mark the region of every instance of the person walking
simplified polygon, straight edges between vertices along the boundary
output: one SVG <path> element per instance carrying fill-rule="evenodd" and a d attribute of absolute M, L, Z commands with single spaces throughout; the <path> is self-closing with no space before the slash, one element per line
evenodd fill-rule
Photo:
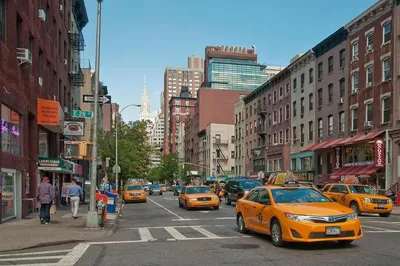
<path fill-rule="evenodd" d="M 70 199 L 71 208 L 72 216 L 75 219 L 77 219 L 77 215 L 79 207 L 80 198 L 82 195 L 82 189 L 78 184 L 77 186 L 77 181 L 76 179 L 72 179 L 72 184 L 69 186 L 68 191 L 68 196 Z"/>
<path fill-rule="evenodd" d="M 37 189 L 36 198 L 40 204 L 40 220 L 42 224 L 49 224 L 50 222 L 50 209 L 52 204 L 55 199 L 55 191 L 53 186 L 49 182 L 49 178 L 47 177 L 43 177 L 42 182 L 38 185 Z"/>

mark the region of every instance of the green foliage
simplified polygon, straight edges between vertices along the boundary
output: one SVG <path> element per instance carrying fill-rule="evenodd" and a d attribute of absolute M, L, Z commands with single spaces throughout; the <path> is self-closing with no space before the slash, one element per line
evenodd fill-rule
<path fill-rule="evenodd" d="M 121 121 L 118 127 L 118 163 L 121 168 L 120 179 L 123 180 L 127 180 L 131 178 L 143 178 L 150 169 L 151 160 L 150 159 L 151 147 L 148 142 L 148 138 L 146 130 L 147 123 L 140 121 L 125 123 Z M 99 136 L 98 145 L 99 155 L 104 159 L 108 157 L 111 158 L 110 163 L 110 168 L 108 169 L 110 176 L 114 176 L 112 173 L 112 168 L 115 164 L 115 130 L 103 133 Z"/>
<path fill-rule="evenodd" d="M 178 155 L 175 153 L 170 153 L 170 154 L 162 156 L 161 164 L 159 166 L 155 167 L 151 170 L 147 176 L 147 179 L 152 182 L 163 182 L 165 181 L 171 183 L 175 180 L 180 179 L 181 171 L 179 159 Z"/>

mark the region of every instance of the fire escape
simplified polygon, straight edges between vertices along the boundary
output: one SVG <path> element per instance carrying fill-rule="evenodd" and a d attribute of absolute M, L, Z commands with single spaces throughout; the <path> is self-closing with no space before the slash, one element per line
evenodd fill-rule
<path fill-rule="evenodd" d="M 84 75 L 82 70 L 80 66 L 80 62 L 73 62 L 71 67 L 70 76 L 71 82 L 73 86 L 80 87 L 84 85 Z M 75 52 L 79 53 L 79 52 L 84 50 L 84 41 L 83 37 L 82 32 L 78 33 L 69 33 L 70 40 L 72 48 Z"/>
<path fill-rule="evenodd" d="M 219 138 L 215 138 L 214 143 L 216 151 L 216 155 L 215 153 L 216 158 L 216 162 L 217 166 L 216 173 L 218 172 L 218 167 L 220 170 L 219 176 L 220 174 L 225 175 L 225 172 L 220 162 L 223 161 L 227 161 L 228 159 L 223 152 L 221 148 L 221 146 L 223 146 L 228 145 L 228 141 L 222 140 Z"/>

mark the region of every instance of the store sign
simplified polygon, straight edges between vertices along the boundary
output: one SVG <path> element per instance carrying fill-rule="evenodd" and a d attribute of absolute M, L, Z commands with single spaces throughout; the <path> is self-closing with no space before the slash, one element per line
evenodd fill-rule
<path fill-rule="evenodd" d="M 11 128 L 11 133 L 15 136 L 19 136 L 20 134 L 20 133 L 15 125 L 10 124 L 2 118 L 0 123 L 1 127 L 1 132 L 2 134 L 5 133 L 9 132 L 10 126 Z"/>
<path fill-rule="evenodd" d="M 342 148 L 340 147 L 336 147 L 335 150 L 334 165 L 334 169 L 340 169 L 342 166 Z"/>
<path fill-rule="evenodd" d="M 348 163 L 344 164 L 344 167 L 353 166 L 362 166 L 371 165 L 375 163 L 371 161 L 365 161 L 363 162 L 358 162 Z"/>
<path fill-rule="evenodd" d="M 383 139 L 376 139 L 375 142 L 375 165 L 381 167 L 383 167 L 385 163 L 385 144 Z"/>
<path fill-rule="evenodd" d="M 50 171 L 62 171 L 73 172 L 73 163 L 69 161 L 65 160 L 58 159 L 44 158 L 39 158 L 38 161 L 38 168 L 39 170 Z"/>
<path fill-rule="evenodd" d="M 84 134 L 84 122 L 66 121 L 64 123 L 64 135 L 69 136 L 83 136 Z"/>

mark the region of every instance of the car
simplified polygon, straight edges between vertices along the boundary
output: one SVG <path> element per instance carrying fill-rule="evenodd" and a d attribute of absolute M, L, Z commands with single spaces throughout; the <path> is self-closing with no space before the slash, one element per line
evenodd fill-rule
<path fill-rule="evenodd" d="M 225 205 L 229 205 L 233 202 L 235 202 L 244 196 L 252 189 L 255 187 L 263 185 L 262 184 L 262 183 L 256 180 L 245 179 L 241 179 L 239 180 L 231 180 L 226 183 L 224 187 L 224 193 Z"/>
<path fill-rule="evenodd" d="M 178 186 L 174 186 L 173 190 L 174 196 L 179 196 L 179 195 L 182 190 L 184 186 L 182 185 L 176 185 Z"/>
<path fill-rule="evenodd" d="M 123 194 L 123 198 L 124 202 L 128 203 L 129 202 L 146 202 L 147 197 L 143 187 L 144 186 L 132 184 L 134 185 L 126 185 Z"/>
<path fill-rule="evenodd" d="M 149 195 L 153 195 L 157 194 L 158 195 L 162 195 L 163 193 L 161 186 L 157 184 L 154 184 L 150 186 L 149 191 Z"/>
<path fill-rule="evenodd" d="M 249 230 L 268 235 L 271 235 L 272 244 L 279 247 L 283 247 L 288 242 L 318 242 L 337 241 L 342 245 L 350 245 L 353 241 L 363 237 L 363 231 L 360 221 L 356 212 L 349 208 L 333 201 L 318 191 L 312 188 L 299 185 L 289 186 L 286 184 L 281 186 L 273 185 L 263 186 L 257 187 L 252 190 L 244 197 L 237 202 L 236 207 L 236 220 L 240 233 L 247 233 Z"/>
<path fill-rule="evenodd" d="M 213 208 L 217 211 L 219 209 L 220 201 L 217 195 L 211 191 L 211 190 L 208 186 L 200 185 L 190 185 L 184 187 L 181 192 L 178 199 L 179 207 L 184 208 L 187 210 L 194 208 Z"/>
<path fill-rule="evenodd" d="M 146 184 L 144 186 L 143 184 L 144 191 L 147 192 L 149 191 L 150 185 Z"/>
<path fill-rule="evenodd" d="M 160 184 L 162 192 L 166 192 L 167 190 L 167 186 L 164 184 Z"/>

